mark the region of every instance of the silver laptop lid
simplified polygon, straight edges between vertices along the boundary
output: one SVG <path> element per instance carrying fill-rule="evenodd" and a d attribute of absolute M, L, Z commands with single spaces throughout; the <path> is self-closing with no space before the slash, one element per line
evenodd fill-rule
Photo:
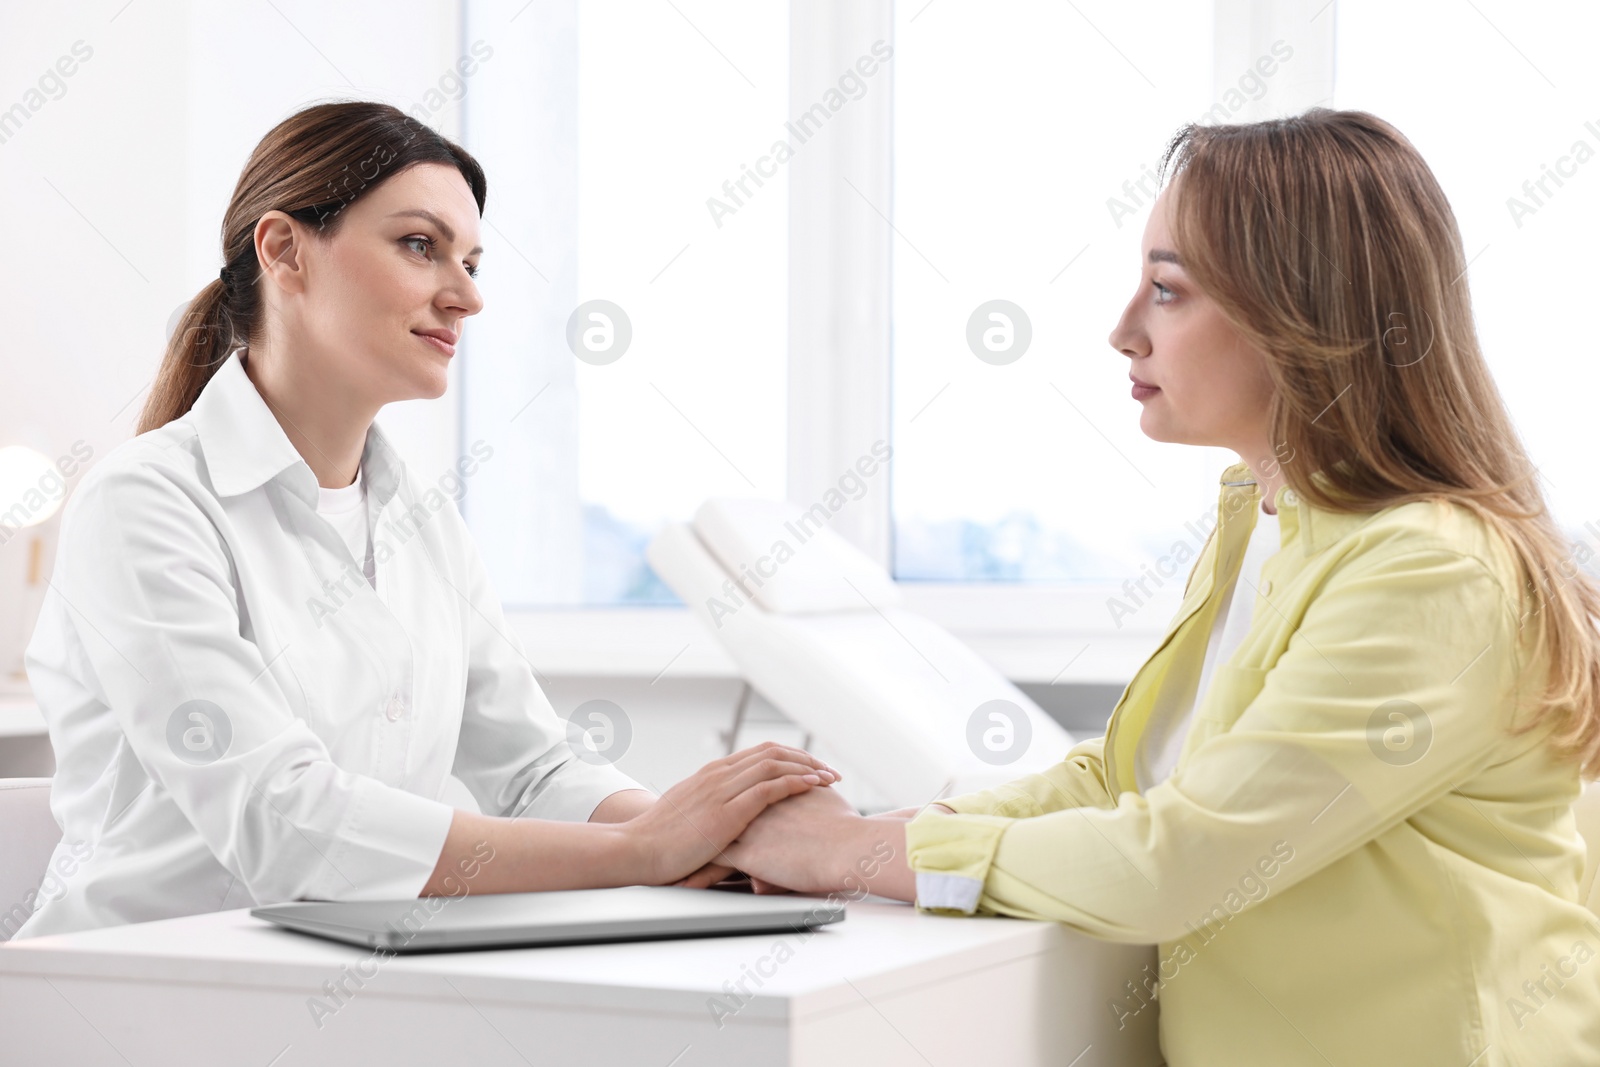
<path fill-rule="evenodd" d="M 837 900 L 791 895 L 767 895 L 674 887 L 635 886 L 605 889 L 432 897 L 392 901 L 298 902 L 252 908 L 250 915 L 289 929 L 338 941 L 397 952 L 546 945 L 796 931 L 844 920 L 845 905 Z"/>

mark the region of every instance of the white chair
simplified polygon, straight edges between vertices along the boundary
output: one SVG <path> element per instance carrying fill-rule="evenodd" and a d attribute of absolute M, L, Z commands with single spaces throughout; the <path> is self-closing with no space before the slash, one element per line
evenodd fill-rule
<path fill-rule="evenodd" d="M 886 572 L 825 525 L 831 514 L 821 503 L 806 513 L 791 505 L 759 500 L 719 499 L 702 504 L 692 524 L 669 524 L 647 550 L 649 563 L 731 655 L 749 685 L 839 756 L 839 761 L 897 808 L 1009 781 L 1059 761 L 1074 743 L 1070 733 L 948 631 L 901 606 L 899 591 Z"/>
<path fill-rule="evenodd" d="M 49 807 L 51 778 L 7 778 L 0 780 L 0 943 L 9 939 L 33 910 L 24 902 L 42 885 L 52 852 L 62 836 Z"/>

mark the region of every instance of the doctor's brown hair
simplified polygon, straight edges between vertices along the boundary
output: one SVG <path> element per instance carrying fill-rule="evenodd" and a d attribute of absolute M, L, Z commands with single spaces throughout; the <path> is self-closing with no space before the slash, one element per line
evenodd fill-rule
<path fill-rule="evenodd" d="M 1446 500 L 1468 507 L 1501 535 L 1523 568 L 1525 586 L 1516 605 L 1523 624 L 1537 626 L 1534 660 L 1549 663 L 1549 675 L 1530 716 L 1513 730 L 1519 735 L 1545 725 L 1559 754 L 1579 761 L 1585 778 L 1600 775 L 1600 589 L 1574 558 L 1576 547 L 1552 520 L 1540 484 L 1487 367 L 1473 324 L 1462 241 L 1446 196 L 1415 147 L 1391 125 L 1366 112 L 1313 108 L 1297 116 L 1248 124 L 1183 127 L 1166 148 L 1160 170 L 1171 173 L 1170 217 L 1175 244 L 1186 271 L 1248 341 L 1264 352 L 1275 393 L 1269 415 L 1275 457 L 1243 457 L 1256 463 L 1281 459 L 1285 482 L 1311 505 L 1346 512 L 1370 512 L 1413 500 Z"/>
<path fill-rule="evenodd" d="M 472 155 L 415 118 L 389 105 L 364 100 L 315 104 L 292 115 L 270 130 L 254 149 L 237 182 L 222 224 L 223 271 L 190 302 L 170 340 L 135 431 L 143 434 L 187 413 L 219 366 L 235 348 L 257 338 L 263 309 L 257 285 L 262 273 L 254 242 L 255 227 L 264 214 L 277 209 L 306 225 L 317 240 L 332 239 L 345 216 L 342 210 L 396 174 L 422 162 L 455 166 L 469 185 L 481 217 L 486 197 L 486 178 Z"/>

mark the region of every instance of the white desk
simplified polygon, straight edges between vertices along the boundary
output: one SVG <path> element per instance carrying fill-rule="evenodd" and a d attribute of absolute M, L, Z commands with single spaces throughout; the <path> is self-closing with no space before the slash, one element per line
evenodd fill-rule
<path fill-rule="evenodd" d="M 1052 924 L 990 918 L 943 918 L 870 898 L 850 905 L 848 919 L 810 936 L 776 935 L 375 958 L 368 951 L 280 931 L 240 910 L 0 945 L 0 1063 L 262 1067 L 470 1064 L 476 1067 L 571 1064 L 658 1067 L 825 1065 L 1157 1067 L 1154 1006 L 1132 1018 L 1120 1032 L 1108 1002 L 1126 995 L 1124 984 L 1154 960 L 1154 948 L 1101 943 Z M 753 996 L 718 1028 L 712 998 L 734 1008 L 729 992 L 742 980 Z M 337 1010 L 317 1024 L 311 998 Z M 780 963 L 773 949 L 782 940 L 793 953 Z M 328 996 L 342 978 L 349 995 Z"/>

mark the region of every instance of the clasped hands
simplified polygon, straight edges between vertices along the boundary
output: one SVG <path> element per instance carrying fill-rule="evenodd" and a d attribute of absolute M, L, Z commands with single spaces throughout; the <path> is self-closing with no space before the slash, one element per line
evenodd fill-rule
<path fill-rule="evenodd" d="M 835 770 L 805 751 L 769 742 L 718 760 L 664 794 L 648 814 L 663 817 L 676 813 L 701 839 L 700 846 L 676 858 L 679 870 L 696 853 L 710 853 L 698 864 L 662 881 L 679 886 L 708 887 L 738 871 L 748 874 L 757 893 L 783 892 L 872 894 L 907 901 L 915 900 L 915 877 L 906 860 L 905 824 L 919 809 L 909 808 L 879 816 L 863 817 L 831 786 L 842 777 Z M 748 786 L 714 812 L 685 800 L 706 800 L 686 795 L 698 779 L 715 777 L 735 768 L 744 768 L 733 777 Z M 703 818 L 696 819 L 690 808 L 698 807 Z"/>

